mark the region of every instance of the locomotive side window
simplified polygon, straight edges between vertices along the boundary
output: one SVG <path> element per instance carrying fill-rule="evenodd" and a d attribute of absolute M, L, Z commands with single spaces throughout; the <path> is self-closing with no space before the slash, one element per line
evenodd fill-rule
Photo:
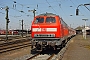
<path fill-rule="evenodd" d="M 54 17 L 47 17 L 46 19 L 46 23 L 55 23 L 56 21 Z"/>
<path fill-rule="evenodd" d="M 44 22 L 44 18 L 36 18 L 37 19 L 33 22 L 36 24 L 37 23 L 43 23 Z"/>

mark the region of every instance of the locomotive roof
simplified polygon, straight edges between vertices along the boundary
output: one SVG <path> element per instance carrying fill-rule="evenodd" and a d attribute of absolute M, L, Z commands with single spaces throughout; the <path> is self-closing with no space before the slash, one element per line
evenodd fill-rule
<path fill-rule="evenodd" d="M 38 15 L 39 16 L 58 16 L 58 15 L 51 13 L 45 13 Z"/>

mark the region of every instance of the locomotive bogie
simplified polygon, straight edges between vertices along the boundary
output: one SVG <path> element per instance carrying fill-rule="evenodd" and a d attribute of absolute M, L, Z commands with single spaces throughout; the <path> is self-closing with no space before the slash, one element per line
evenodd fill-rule
<path fill-rule="evenodd" d="M 52 48 L 50 47 L 55 48 L 55 46 L 59 46 L 61 42 L 59 41 L 40 41 L 35 43 L 38 43 L 36 44 L 36 48 L 39 49 L 43 50 L 44 49 L 50 48 Z M 41 47 L 41 48 L 40 49 L 40 47 Z"/>

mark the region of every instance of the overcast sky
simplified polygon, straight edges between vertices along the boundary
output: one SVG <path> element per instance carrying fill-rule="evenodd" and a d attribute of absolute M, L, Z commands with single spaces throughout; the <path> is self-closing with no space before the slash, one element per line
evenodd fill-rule
<path fill-rule="evenodd" d="M 88 19 L 88 21 L 86 22 L 89 27 L 90 23 L 90 5 L 86 6 L 86 7 L 82 5 L 83 6 L 79 6 L 79 5 L 84 4 L 90 4 L 90 0 L 0 0 L 0 9 L 1 7 L 5 8 L 7 5 L 9 8 L 9 18 L 10 22 L 9 25 L 9 29 L 21 29 L 21 21 L 23 18 L 24 22 L 24 29 L 30 29 L 31 23 L 31 22 L 33 19 L 33 12 L 31 11 L 28 12 L 28 10 L 31 10 L 36 9 L 36 15 L 40 15 L 39 14 L 48 12 L 49 13 L 53 13 L 58 15 L 63 18 L 63 20 L 69 25 L 67 26 L 71 26 L 73 28 L 77 28 L 75 27 L 84 25 L 84 21 L 81 19 Z M 0 29 L 5 29 L 6 27 L 5 28 L 6 24 L 6 20 L 5 19 L 6 13 L 5 9 L 1 10 L 0 11 Z M 77 6 L 79 10 L 79 16 L 76 16 L 76 10 Z M 22 11 L 24 12 L 21 12 Z"/>

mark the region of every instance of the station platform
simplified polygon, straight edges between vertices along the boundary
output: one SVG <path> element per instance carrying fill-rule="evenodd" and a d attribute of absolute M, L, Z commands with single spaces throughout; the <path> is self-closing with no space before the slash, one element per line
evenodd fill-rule
<path fill-rule="evenodd" d="M 65 53 L 64 54 L 63 58 L 61 59 L 64 60 L 90 60 L 90 36 L 89 34 L 85 40 L 82 35 L 77 35 L 71 39 L 70 42 L 70 43 Z"/>

